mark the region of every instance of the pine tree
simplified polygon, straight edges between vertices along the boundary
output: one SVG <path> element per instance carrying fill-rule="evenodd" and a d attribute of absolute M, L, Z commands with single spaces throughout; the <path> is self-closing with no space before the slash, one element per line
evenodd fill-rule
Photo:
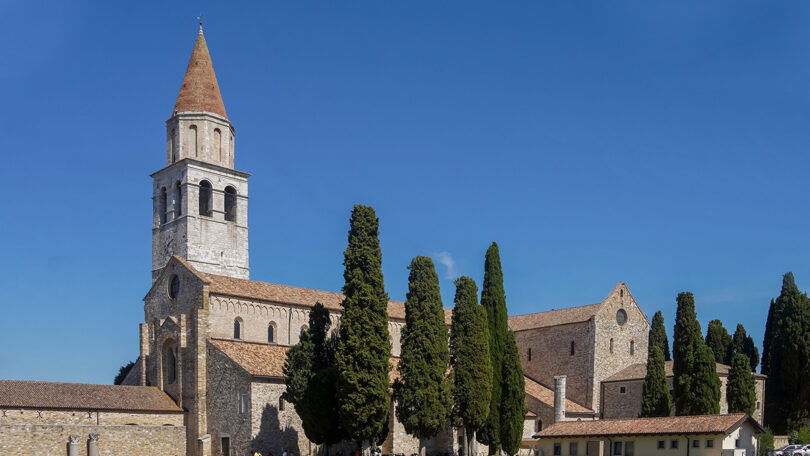
<path fill-rule="evenodd" d="M 726 396 L 729 413 L 746 413 L 753 416 L 756 402 L 755 379 L 750 367 L 748 357 L 743 354 L 736 354 L 732 361 L 727 383 L 727 392 Z"/>
<path fill-rule="evenodd" d="M 661 348 L 665 361 L 671 361 L 670 349 L 662 312 L 660 310 L 655 313 L 649 333 L 649 341 L 648 345 L 650 354 L 652 353 L 652 349 L 655 345 Z"/>
<path fill-rule="evenodd" d="M 642 400 L 642 408 L 640 417 L 662 417 L 670 415 L 671 407 L 671 400 L 666 376 L 664 354 L 659 346 L 653 346 L 647 362 L 647 371 L 643 385 Z"/>
<path fill-rule="evenodd" d="M 698 415 L 719 414 L 720 410 L 721 382 L 717 373 L 716 363 L 711 349 L 702 342 L 697 349 L 695 357 L 692 390 L 692 398 L 687 415 Z"/>
<path fill-rule="evenodd" d="M 695 312 L 694 295 L 690 292 L 680 292 L 677 297 L 677 304 L 676 319 L 673 336 L 673 383 L 674 395 L 673 400 L 677 415 L 692 415 L 693 405 L 695 394 L 694 388 L 696 369 L 696 357 L 699 347 L 705 346 L 701 334 L 700 326 Z"/>
<path fill-rule="evenodd" d="M 486 422 L 489 414 L 492 390 L 492 372 L 486 310 L 478 304 L 477 287 L 472 279 L 462 276 L 455 281 L 456 289 L 450 339 L 451 362 L 453 382 L 453 415 L 455 422 L 464 429 L 464 455 L 473 455 L 475 434 Z"/>
<path fill-rule="evenodd" d="M 525 381 L 517 343 L 513 333 L 509 331 L 506 338 L 503 359 L 502 388 L 501 417 L 501 433 L 500 440 L 503 451 L 509 455 L 517 454 L 521 446 L 524 421 L 527 410 L 525 403 Z"/>
<path fill-rule="evenodd" d="M 337 374 L 337 395 L 339 407 L 339 418 L 350 439 L 358 443 L 367 442 L 374 444 L 384 430 L 388 420 L 390 406 L 389 379 L 391 347 L 388 329 L 388 296 L 385 290 L 381 264 L 382 259 L 378 233 L 379 222 L 372 207 L 357 205 L 353 207 L 348 238 L 348 246 L 344 254 L 344 300 L 336 358 Z"/>
<path fill-rule="evenodd" d="M 792 273 L 788 272 L 784 277 L 781 294 L 776 300 L 773 310 L 768 359 L 769 376 L 766 389 L 766 423 L 778 433 L 783 433 L 807 418 L 810 409 L 810 384 L 807 380 L 810 376 L 810 301 L 806 294 L 800 292 L 796 284 Z"/>
<path fill-rule="evenodd" d="M 763 341 L 763 346 L 761 370 L 761 374 L 769 375 L 770 371 L 770 352 L 774 330 L 773 326 L 775 322 L 774 312 L 775 300 L 771 299 L 767 316 L 766 324 Z"/>
<path fill-rule="evenodd" d="M 705 340 L 706 345 L 712 349 L 715 359 L 719 362 L 727 363 L 727 361 L 729 350 L 732 344 L 732 337 L 725 328 L 720 320 L 715 319 L 709 322 Z"/>
<path fill-rule="evenodd" d="M 439 279 L 431 258 L 417 255 L 412 261 L 409 267 L 409 289 L 405 301 L 406 323 L 402 331 L 401 358 L 398 367 L 401 375 L 394 388 L 397 405 L 396 410 L 397 416 L 407 432 L 421 439 L 427 439 L 435 436 L 446 427 L 452 405 L 450 394 L 450 382 L 446 375 L 449 363 L 448 333 L 439 288 Z"/>
<path fill-rule="evenodd" d="M 481 299 L 481 303 L 487 312 L 489 335 L 489 343 L 492 371 L 492 392 L 489 417 L 486 426 L 479 431 L 478 441 L 489 446 L 489 455 L 495 455 L 501 447 L 500 440 L 501 431 L 500 427 L 502 388 L 503 355 L 508 326 L 505 293 L 503 285 L 503 276 L 497 243 L 493 242 L 486 252 L 484 280 Z"/>

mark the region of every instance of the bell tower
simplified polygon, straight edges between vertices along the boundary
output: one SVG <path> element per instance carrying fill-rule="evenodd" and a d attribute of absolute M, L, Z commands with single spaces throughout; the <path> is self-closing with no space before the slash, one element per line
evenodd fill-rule
<path fill-rule="evenodd" d="M 201 25 L 171 117 L 166 122 L 166 167 L 152 174 L 153 184 L 152 275 L 154 281 L 171 256 L 176 255 L 187 260 L 197 271 L 240 278 L 249 278 L 247 205 L 248 201 L 248 173 L 234 170 L 234 127 L 228 119 Z"/>

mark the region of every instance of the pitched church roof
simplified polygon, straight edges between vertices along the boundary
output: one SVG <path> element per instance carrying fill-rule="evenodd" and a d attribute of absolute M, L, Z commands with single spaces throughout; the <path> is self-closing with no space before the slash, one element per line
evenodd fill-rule
<path fill-rule="evenodd" d="M 606 382 L 635 380 L 645 380 L 647 369 L 646 363 L 638 363 L 629 366 L 603 381 Z M 716 373 L 720 376 L 728 376 L 730 371 L 730 366 L 722 363 L 716 363 Z M 674 377 L 673 365 L 674 365 L 673 361 L 665 361 L 665 372 L 667 377 Z M 753 372 L 755 378 L 766 379 L 766 375 Z"/>
<path fill-rule="evenodd" d="M 558 309 L 542 312 L 508 317 L 509 328 L 513 331 L 517 331 L 569 324 L 583 322 L 587 321 L 597 313 L 601 307 L 602 303 Z"/>
<path fill-rule="evenodd" d="M 182 112 L 191 111 L 203 111 L 213 113 L 227 118 L 226 112 L 202 29 L 201 25 L 176 102 L 172 115 Z"/>
<path fill-rule="evenodd" d="M 69 383 L 34 381 L 0 380 L 0 408 L 72 409 L 159 412 L 183 412 L 165 393 L 155 387 Z"/>
<path fill-rule="evenodd" d="M 553 390 L 525 375 L 525 393 L 540 402 L 553 409 L 554 405 L 554 394 Z M 596 413 L 590 409 L 567 398 L 566 399 L 566 413 L 583 414 L 592 415 Z"/>
<path fill-rule="evenodd" d="M 198 272 L 198 275 L 206 277 L 209 283 L 209 290 L 213 293 L 273 302 L 306 306 L 312 306 L 318 301 L 328 309 L 342 311 L 342 302 L 345 296 L 340 293 L 271 283 Z M 388 306 L 388 312 L 389 318 L 405 320 L 405 306 L 403 302 L 389 301 Z M 449 325 L 451 319 L 452 309 L 444 308 L 445 320 Z"/>

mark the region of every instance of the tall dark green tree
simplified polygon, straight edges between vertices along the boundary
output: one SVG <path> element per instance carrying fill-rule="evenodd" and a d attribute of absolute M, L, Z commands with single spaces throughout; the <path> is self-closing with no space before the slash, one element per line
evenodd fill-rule
<path fill-rule="evenodd" d="M 709 322 L 706 335 L 705 342 L 707 346 L 712 349 L 713 355 L 718 362 L 727 363 L 729 351 L 732 344 L 732 337 L 720 321 L 716 319 Z"/>
<path fill-rule="evenodd" d="M 501 447 L 500 437 L 502 389 L 503 356 L 506 338 L 508 331 L 507 312 L 502 270 L 498 246 L 494 241 L 486 252 L 484 279 L 481 300 L 482 306 L 486 309 L 488 323 L 490 356 L 493 373 L 492 378 L 492 391 L 489 417 L 485 426 L 480 431 L 478 435 L 478 441 L 489 446 L 489 455 L 495 455 Z"/>
<path fill-rule="evenodd" d="M 388 329 L 388 296 L 385 290 L 381 264 L 382 258 L 379 240 L 379 221 L 372 207 L 357 205 L 353 208 L 348 236 L 348 246 L 344 254 L 344 300 L 336 358 L 337 374 L 337 395 L 339 407 L 339 418 L 350 439 L 358 443 L 367 442 L 374 444 L 384 430 L 388 420 L 390 406 L 389 379 L 391 348 Z"/>
<path fill-rule="evenodd" d="M 760 359 L 760 354 L 758 349 L 756 346 L 752 336 L 748 335 L 745 340 L 743 346 L 743 353 L 749 360 L 749 364 L 754 372 L 755 372 Z"/>
<path fill-rule="evenodd" d="M 761 363 L 761 373 L 767 375 L 770 373 L 770 354 L 773 334 L 775 330 L 773 326 L 775 323 L 774 310 L 775 304 L 775 300 L 771 299 L 767 316 L 763 342 L 763 349 Z"/>
<path fill-rule="evenodd" d="M 674 395 L 673 400 L 677 415 L 692 415 L 693 405 L 695 398 L 694 386 L 696 369 L 695 364 L 698 351 L 701 346 L 705 346 L 703 340 L 700 327 L 695 310 L 694 295 L 690 292 L 680 292 L 676 299 L 677 304 L 676 317 L 673 335 L 673 385 Z"/>
<path fill-rule="evenodd" d="M 132 360 L 126 364 L 120 367 L 117 375 L 115 376 L 113 384 L 116 385 L 121 385 L 128 374 L 135 365 L 135 364 Z"/>
<path fill-rule="evenodd" d="M 517 344 L 514 334 L 509 330 L 506 338 L 503 358 L 502 381 L 501 426 L 501 435 L 500 440 L 503 451 L 509 455 L 516 455 L 521 448 L 524 421 L 527 410 L 525 403 L 525 380 Z"/>
<path fill-rule="evenodd" d="M 720 410 L 721 382 L 717 373 L 716 363 L 711 349 L 702 343 L 698 346 L 695 356 L 692 389 L 692 399 L 689 405 L 688 412 L 683 415 L 698 415 L 719 414 Z"/>
<path fill-rule="evenodd" d="M 653 346 L 658 346 L 662 351 L 665 361 L 670 361 L 671 359 L 669 343 L 664 322 L 664 318 L 660 310 L 655 313 L 653 318 L 649 333 L 649 352 L 651 355 Z"/>
<path fill-rule="evenodd" d="M 647 361 L 647 371 L 643 385 L 642 398 L 642 408 L 640 417 L 660 417 L 669 416 L 671 409 L 671 400 L 666 376 L 664 354 L 659 346 L 653 346 Z"/>
<path fill-rule="evenodd" d="M 768 357 L 768 368 L 769 376 L 766 387 L 766 423 L 773 428 L 776 433 L 784 433 L 806 419 L 810 410 L 810 368 L 810 300 L 806 294 L 799 291 L 792 273 L 788 272 L 784 277 L 781 293 L 774 303 Z"/>
<path fill-rule="evenodd" d="M 302 427 L 307 438 L 314 443 L 325 445 L 328 455 L 328 447 L 343 440 L 345 436 L 338 420 L 333 419 L 338 412 L 336 394 L 335 339 L 328 336 L 331 323 L 328 310 L 321 303 L 316 303 L 309 315 L 309 329 L 302 331 L 299 342 L 288 350 L 283 370 L 286 389 L 282 397 L 292 404 L 302 421 Z"/>
<path fill-rule="evenodd" d="M 492 370 L 489 349 L 489 335 L 486 310 L 478 304 L 477 287 L 473 280 L 468 277 L 462 276 L 455 281 L 456 288 L 450 338 L 450 347 L 453 384 L 453 417 L 455 422 L 464 429 L 464 455 L 473 455 L 475 435 L 478 430 L 485 425 L 489 414 L 492 390 Z"/>
<path fill-rule="evenodd" d="M 732 361 L 727 383 L 726 397 L 728 406 L 728 413 L 746 413 L 749 415 L 753 415 L 756 403 L 755 379 L 750 367 L 748 357 L 741 353 L 735 355 Z"/>
<path fill-rule="evenodd" d="M 405 301 L 406 323 L 402 331 L 401 346 L 401 358 L 398 366 L 401 376 L 394 386 L 394 395 L 397 402 L 396 410 L 397 416 L 407 432 L 421 439 L 427 439 L 435 436 L 446 427 L 452 406 L 450 381 L 447 377 L 449 361 L 448 332 L 439 287 L 439 281 L 432 259 L 422 256 L 416 256 L 409 266 L 409 289 Z"/>

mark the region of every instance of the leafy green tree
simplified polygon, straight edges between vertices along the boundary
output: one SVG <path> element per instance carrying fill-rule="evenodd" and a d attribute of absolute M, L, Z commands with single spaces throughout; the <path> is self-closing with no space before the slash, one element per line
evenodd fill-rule
<path fill-rule="evenodd" d="M 804 444 L 810 440 L 810 429 L 805 425 L 803 425 L 798 427 L 791 430 L 788 435 L 788 440 L 790 444 Z"/>
<path fill-rule="evenodd" d="M 397 416 L 407 432 L 421 439 L 427 439 L 435 436 L 446 427 L 452 406 L 450 392 L 451 386 L 447 374 L 449 362 L 448 332 L 445 320 L 439 287 L 439 281 L 432 259 L 422 256 L 416 256 L 409 266 L 409 289 L 405 301 L 406 323 L 402 331 L 401 359 L 398 366 L 401 376 L 394 386 Z"/>
<path fill-rule="evenodd" d="M 753 415 L 756 403 L 755 380 L 754 376 L 750 368 L 748 357 L 741 353 L 734 355 L 728 377 L 726 398 L 729 413 L 746 413 L 749 415 Z"/>
<path fill-rule="evenodd" d="M 664 354 L 659 346 L 653 346 L 647 362 L 647 371 L 643 385 L 642 400 L 642 408 L 640 417 L 664 417 L 670 415 L 671 407 L 671 402 L 665 368 Z"/>
<path fill-rule="evenodd" d="M 339 338 L 336 355 L 337 377 L 337 396 L 339 407 L 339 418 L 349 438 L 359 444 L 363 442 L 376 443 L 377 438 L 383 433 L 388 420 L 391 399 L 389 378 L 391 349 L 388 328 L 387 296 L 381 267 L 382 257 L 379 240 L 379 221 L 372 207 L 357 205 L 353 208 L 348 236 L 348 246 L 344 253 L 344 297 Z"/>
<path fill-rule="evenodd" d="M 758 451 L 757 456 L 768 456 L 769 452 L 774 449 L 774 435 L 770 428 L 766 428 L 766 433 L 758 435 Z"/>
<path fill-rule="evenodd" d="M 282 397 L 293 405 L 302 422 L 302 426 L 307 437 L 312 442 L 325 445 L 327 455 L 329 446 L 344 440 L 345 436 L 338 420 L 333 419 L 338 412 L 336 393 L 337 372 L 335 365 L 335 337 L 328 338 L 330 324 L 329 312 L 321 303 L 316 303 L 309 315 L 309 329 L 303 330 L 299 342 L 288 350 L 283 370 L 286 388 Z"/>
<path fill-rule="evenodd" d="M 670 361 L 671 359 L 669 343 L 664 323 L 664 319 L 661 311 L 660 310 L 655 313 L 653 318 L 649 333 L 649 352 L 651 355 L 653 346 L 658 346 L 662 351 L 665 361 Z"/>
<path fill-rule="evenodd" d="M 732 342 L 732 337 L 725 328 L 720 320 L 715 319 L 709 322 L 705 342 L 712 350 L 716 361 L 728 364 L 729 359 L 727 359 Z"/>
<path fill-rule="evenodd" d="M 501 435 L 500 440 L 503 451 L 509 455 L 516 455 L 520 449 L 522 442 L 523 425 L 527 411 L 525 404 L 525 380 L 517 343 L 514 335 L 510 330 L 507 334 L 503 359 L 502 388 L 501 417 Z"/>
<path fill-rule="evenodd" d="M 774 310 L 775 304 L 775 300 L 771 299 L 767 316 L 763 342 L 763 348 L 761 364 L 761 373 L 767 375 L 770 373 L 770 354 L 773 334 L 775 330 L 773 326 L 775 323 Z"/>
<path fill-rule="evenodd" d="M 769 376 L 766 389 L 766 422 L 778 433 L 783 433 L 807 419 L 810 408 L 810 368 L 810 300 L 805 293 L 801 293 L 796 285 L 793 274 L 788 272 L 784 277 L 780 296 L 776 300 L 773 307 L 768 358 L 768 368 Z"/>
<path fill-rule="evenodd" d="M 118 373 L 114 379 L 114 385 L 121 385 L 124 380 L 136 363 L 131 361 L 126 364 L 120 367 Z"/>
<path fill-rule="evenodd" d="M 462 276 L 455 281 L 456 288 L 450 338 L 450 345 L 453 386 L 453 415 L 455 422 L 464 429 L 464 455 L 473 455 L 475 435 L 478 430 L 485 425 L 489 414 L 492 390 L 492 372 L 486 310 L 478 304 L 477 287 L 474 281 L 468 277 Z"/>
<path fill-rule="evenodd" d="M 674 395 L 673 400 L 677 415 L 692 415 L 701 413 L 692 413 L 695 396 L 696 355 L 701 346 L 705 346 L 701 334 L 700 326 L 696 316 L 694 298 L 692 292 L 680 292 L 676 299 L 677 304 L 676 317 L 673 335 L 673 385 Z"/>
<path fill-rule="evenodd" d="M 698 347 L 695 357 L 692 390 L 693 396 L 690 405 L 688 415 L 700 415 L 719 414 L 720 410 L 721 382 L 717 373 L 716 363 L 711 349 L 706 345 L 701 343 Z"/>
<path fill-rule="evenodd" d="M 484 279 L 481 300 L 482 307 L 486 308 L 489 332 L 489 343 L 492 371 L 492 391 L 489 416 L 486 426 L 479 431 L 478 441 L 489 446 L 489 455 L 495 455 L 501 447 L 500 437 L 502 389 L 503 357 L 505 342 L 508 331 L 507 313 L 505 293 L 503 285 L 503 277 L 498 247 L 494 241 L 486 252 Z"/>

